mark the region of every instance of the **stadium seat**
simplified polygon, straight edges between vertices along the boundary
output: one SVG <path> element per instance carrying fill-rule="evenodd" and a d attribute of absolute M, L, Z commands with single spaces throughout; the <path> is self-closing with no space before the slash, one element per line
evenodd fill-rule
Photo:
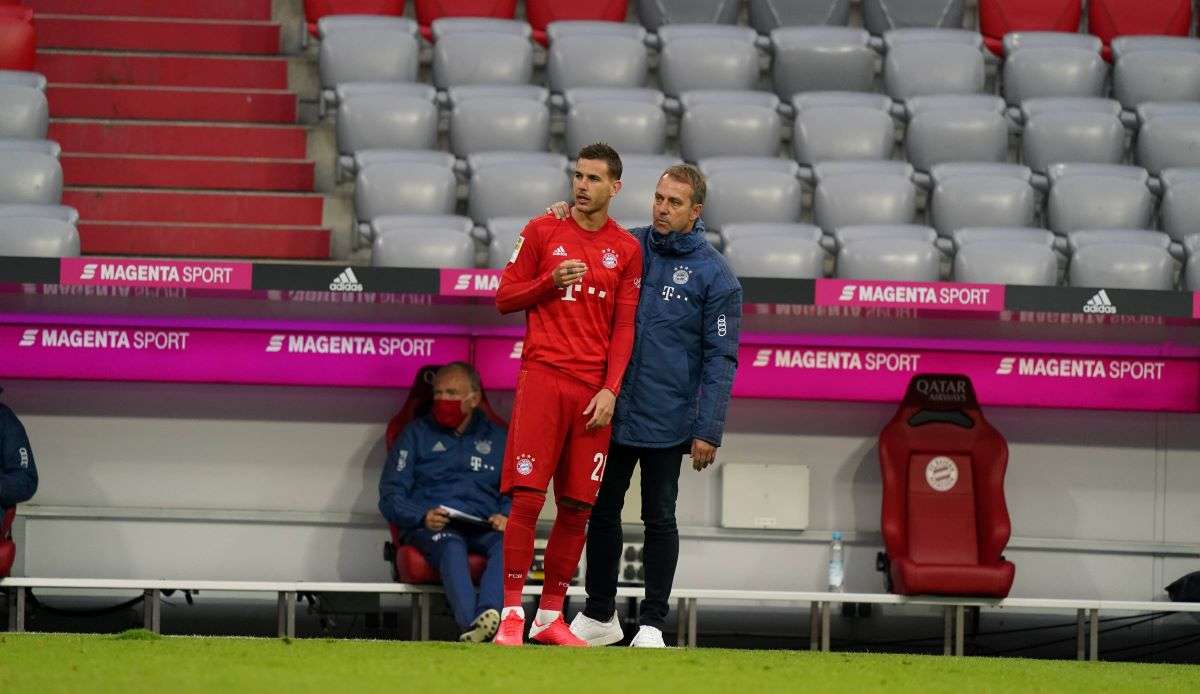
<path fill-rule="evenodd" d="M 667 119 L 663 107 L 663 94 L 653 90 L 586 88 L 568 92 L 568 106 L 566 128 L 566 151 L 573 153 L 590 143 L 601 141 L 609 144 L 623 154 L 660 154 L 665 150 L 667 135 Z"/>
<path fill-rule="evenodd" d="M 1159 35 L 1186 36 L 1190 33 L 1192 21 L 1192 0 L 1088 0 L 1088 31 L 1097 36 L 1108 46 L 1116 37 L 1138 35 Z"/>
<path fill-rule="evenodd" d="M 647 36 L 646 30 L 638 24 L 606 21 L 568 20 L 564 21 L 556 21 L 549 25 L 546 30 L 547 41 L 551 43 L 568 35 L 594 35 L 629 38 L 644 43 Z"/>
<path fill-rule="evenodd" d="M 954 248 L 959 250 L 974 243 L 1008 242 L 1029 243 L 1044 246 L 1051 249 L 1057 248 L 1057 237 L 1049 230 L 1031 227 L 964 227 L 956 230 L 950 235 Z"/>
<path fill-rule="evenodd" d="M 374 237 L 371 264 L 376 267 L 452 268 L 467 268 L 475 266 L 475 240 L 471 237 L 457 233 L 453 229 L 437 226 L 413 226 L 406 223 L 396 226 L 386 224 L 387 218 L 380 218 L 373 223 Z"/>
<path fill-rule="evenodd" d="M 1115 63 L 1113 71 L 1113 95 L 1126 109 L 1134 109 L 1147 102 L 1200 101 L 1200 52 L 1188 50 L 1137 50 L 1125 53 Z"/>
<path fill-rule="evenodd" d="M 640 23 L 649 31 L 656 32 L 661 26 L 669 24 L 692 24 L 703 23 L 736 24 L 740 2 L 736 0 L 636 0 L 635 6 Z"/>
<path fill-rule="evenodd" d="M 890 51 L 898 45 L 912 43 L 949 43 L 965 45 L 982 50 L 983 45 L 982 38 L 976 31 L 959 28 L 903 28 L 886 31 L 882 38 L 884 52 Z"/>
<path fill-rule="evenodd" d="M 1123 56 L 1134 52 L 1150 50 L 1164 50 L 1194 52 L 1200 52 L 1200 40 L 1195 38 L 1179 36 L 1145 35 L 1126 35 L 1113 39 L 1111 49 L 1113 60 L 1118 60 Z"/>
<path fill-rule="evenodd" d="M 538 214 L 554 201 L 571 199 L 571 190 L 567 173 L 566 157 L 546 153 L 524 160 L 511 157 L 504 153 L 489 157 L 474 156 L 468 160 L 471 170 L 469 202 L 469 215 L 478 225 L 486 225 L 490 218 L 523 216 L 527 218 Z"/>
<path fill-rule="evenodd" d="M 987 284 L 999 284 L 1041 286 L 1056 286 L 1058 279 L 1058 257 L 1051 247 L 1043 243 L 1013 240 L 1007 241 L 976 241 L 958 249 L 954 259 L 953 272 L 954 281 Z"/>
<path fill-rule="evenodd" d="M 1044 172 L 1049 165 L 1061 162 L 1118 163 L 1123 159 L 1126 139 L 1125 127 L 1120 118 L 1120 104 L 1106 99 L 1066 98 L 1027 100 L 1021 107 L 1024 122 L 1022 145 L 1024 163 L 1036 172 Z"/>
<path fill-rule="evenodd" d="M 73 225 L 79 224 L 79 213 L 75 208 L 62 205 L 20 204 L 0 204 L 0 218 L 7 217 L 25 217 L 54 219 L 67 222 Z"/>
<path fill-rule="evenodd" d="M 898 172 L 895 167 L 878 165 L 887 163 L 863 162 L 863 168 L 844 168 L 825 175 L 819 166 L 817 172 L 818 182 L 813 195 L 814 222 L 829 234 L 844 226 L 870 224 L 911 224 L 914 220 L 916 212 L 917 190 L 911 179 L 911 166 Z"/>
<path fill-rule="evenodd" d="M 1037 194 L 1031 183 L 1032 173 L 1028 168 L 1013 165 L 1008 167 L 997 167 L 994 171 L 966 168 L 961 174 L 939 167 L 935 167 L 934 185 L 928 205 L 930 222 L 943 237 L 952 237 L 957 230 L 969 227 L 1031 227 L 1036 219 L 1038 200 Z"/>
<path fill-rule="evenodd" d="M 550 113 L 547 104 L 519 96 L 483 96 L 476 98 L 459 100 L 454 103 L 450 115 L 450 149 L 457 157 L 464 158 L 473 153 L 487 151 L 527 151 L 542 152 L 549 149 L 550 137 Z"/>
<path fill-rule="evenodd" d="M 33 23 L 33 10 L 24 7 L 16 6 L 7 8 L 0 15 L 0 70 L 33 71 L 36 61 L 36 34 Z"/>
<path fill-rule="evenodd" d="M 500 217 L 489 219 L 486 227 L 489 238 L 489 258 L 488 267 L 495 269 L 503 269 L 509 262 L 517 240 L 529 221 L 529 217 Z"/>
<path fill-rule="evenodd" d="M 725 25 L 679 25 L 663 26 L 659 33 L 660 42 L 659 78 L 664 92 L 671 96 L 677 96 L 685 92 L 698 89 L 750 90 L 755 88 L 759 77 L 759 52 L 756 45 L 757 35 L 751 28 Z"/>
<path fill-rule="evenodd" d="M 967 94 L 982 93 L 985 85 L 985 70 L 983 53 L 978 49 L 962 43 L 950 42 L 912 42 L 899 43 L 889 49 L 884 61 L 884 90 L 895 99 L 904 100 L 917 96 L 945 94 Z"/>
<path fill-rule="evenodd" d="M 795 158 L 799 163 L 812 166 L 823 161 L 857 159 L 878 160 L 891 159 L 895 145 L 895 124 L 890 114 L 891 100 L 882 95 L 838 92 L 816 92 L 798 95 L 793 101 L 795 116 L 792 140 Z"/>
<path fill-rule="evenodd" d="M 560 93 L 572 88 L 593 86 L 616 87 L 641 87 L 645 85 L 648 71 L 648 60 L 646 48 L 642 41 L 633 37 L 590 33 L 568 33 L 552 40 L 548 49 L 547 66 L 548 83 L 552 91 Z"/>
<path fill-rule="evenodd" d="M 549 41 L 547 29 L 550 24 L 566 21 L 590 21 L 616 23 L 624 23 L 628 8 L 628 0 L 593 0 L 589 2 L 580 2 L 576 0 L 527 0 L 525 13 L 533 32 L 533 38 L 544 45 Z"/>
<path fill-rule="evenodd" d="M 788 101 L 797 93 L 812 91 L 840 90 L 871 92 L 875 86 L 875 74 L 879 56 L 871 46 L 869 33 L 862 29 L 842 27 L 784 27 L 770 32 L 773 56 L 772 79 L 775 92 L 783 100 Z"/>
<path fill-rule="evenodd" d="M 420 47 L 418 41 L 402 23 L 383 22 L 378 24 L 357 24 L 340 27 L 335 31 L 329 31 L 320 45 L 318 59 L 321 84 L 326 89 L 353 82 L 415 82 L 418 76 Z"/>
<path fill-rule="evenodd" d="M 15 518 L 15 507 L 5 509 L 0 512 L 0 578 L 4 578 L 9 575 L 15 562 L 16 546 L 12 537 L 12 528 Z"/>
<path fill-rule="evenodd" d="M 869 224 L 867 225 L 853 225 L 841 227 L 835 230 L 831 236 L 833 247 L 839 251 L 848 244 L 867 239 L 901 239 L 917 241 L 927 244 L 931 244 L 938 238 L 935 230 L 927 226 L 912 224 Z"/>
<path fill-rule="evenodd" d="M 793 26 L 817 26 L 821 25 L 844 26 L 849 23 L 851 0 L 749 0 L 749 23 L 759 34 L 768 35 L 777 28 Z"/>
<path fill-rule="evenodd" d="M 30 216 L 26 217 L 0 215 L 0 255 L 8 256 L 63 257 L 80 256 L 80 241 L 78 231 L 73 223 L 60 219 Z"/>
<path fill-rule="evenodd" d="M 1062 235 L 1080 229 L 1143 229 L 1149 226 L 1154 207 L 1154 197 L 1147 185 L 1148 175 L 1145 170 L 1137 167 L 1110 165 L 1072 165 L 1051 167 L 1050 175 L 1052 183 L 1046 206 L 1048 228 Z"/>
<path fill-rule="evenodd" d="M 1173 290 L 1176 263 L 1167 250 L 1154 245 L 1138 243 L 1096 243 L 1080 247 L 1072 256 L 1069 268 L 1069 285 L 1077 287 L 1158 290 Z"/>
<path fill-rule="evenodd" d="M 309 33 L 314 36 L 320 35 L 319 22 L 326 17 L 335 17 L 341 15 L 380 16 L 391 16 L 398 17 L 404 14 L 405 0 L 304 0 L 304 7 L 306 22 Z"/>
<path fill-rule="evenodd" d="M 383 215 L 412 214 L 427 215 L 448 215 L 454 213 L 457 203 L 457 180 L 452 165 L 398 159 L 388 162 L 370 163 L 358 169 L 355 190 L 355 208 L 359 220 L 365 222 Z"/>
<path fill-rule="evenodd" d="M 1004 35 L 1002 41 L 1003 56 L 1009 56 L 1014 54 L 1019 50 L 1030 48 L 1072 48 L 1088 50 L 1099 53 L 1103 45 L 1099 38 L 1091 35 L 1072 32 L 1048 31 L 1016 31 Z"/>
<path fill-rule="evenodd" d="M 1005 162 L 1008 152 L 1009 130 L 1004 101 L 998 97 L 981 95 L 916 96 L 905 103 L 909 119 L 905 140 L 908 161 L 919 171 L 929 171 L 934 165 L 950 162 Z"/>
<path fill-rule="evenodd" d="M 433 39 L 432 23 L 441 18 L 464 17 L 511 19 L 515 18 L 517 0 L 414 0 L 415 16 L 421 28 L 422 35 L 427 39 Z"/>
<path fill-rule="evenodd" d="M 1135 158 L 1138 165 L 1144 167 L 1153 175 L 1159 175 L 1162 171 L 1173 168 L 1200 166 L 1200 104 L 1189 104 L 1187 109 L 1157 112 L 1153 109 L 1139 108 L 1140 128 L 1137 135 Z"/>
<path fill-rule="evenodd" d="M 317 36 L 323 40 L 332 33 L 346 29 L 351 30 L 364 27 L 384 28 L 417 37 L 418 33 L 418 27 L 415 21 L 399 16 L 384 16 L 368 14 L 327 15 L 316 22 Z"/>
<path fill-rule="evenodd" d="M 909 238 L 891 238 L 876 236 L 847 242 L 840 250 L 836 260 L 836 277 L 843 279 L 885 280 L 911 282 L 930 282 L 940 280 L 940 254 L 934 245 L 926 241 Z"/>
<path fill-rule="evenodd" d="M 778 111 L 778 97 L 768 92 L 732 91 L 705 91 L 686 92 L 681 99 L 683 113 L 680 123 L 680 151 L 685 160 L 694 162 L 705 158 L 729 156 L 768 157 L 778 156 L 781 117 Z"/>
<path fill-rule="evenodd" d="M 433 21 L 430 27 L 432 35 L 432 39 L 435 43 L 453 34 L 462 33 L 478 33 L 501 34 L 520 37 L 529 40 L 533 34 L 531 28 L 526 22 L 512 19 L 489 17 L 444 17 Z"/>
<path fill-rule="evenodd" d="M 623 170 L 621 192 L 610 202 L 609 215 L 627 228 L 631 228 L 650 225 L 652 218 L 651 204 L 660 178 L 667 167 L 681 162 L 677 158 L 669 156 L 622 154 Z M 707 218 L 707 207 L 704 214 Z"/>
<path fill-rule="evenodd" d="M 978 24 L 986 45 L 995 55 L 1001 55 L 1003 38 L 1011 32 L 1057 32 L 1072 33 L 1077 31 L 1082 13 L 1081 0 L 978 0 Z"/>
<path fill-rule="evenodd" d="M 9 138 L 0 138 L 0 152 L 5 151 L 22 151 L 46 154 L 57 159 L 61 156 L 61 147 L 59 143 L 51 140 L 39 139 Z"/>
<path fill-rule="evenodd" d="M 13 85 L 17 86 L 32 87 L 44 91 L 47 85 L 47 81 L 44 75 L 36 72 L 13 70 L 6 70 L 0 69 L 0 85 Z"/>
<path fill-rule="evenodd" d="M 373 245 L 375 239 L 386 233 L 396 233 L 395 230 L 416 228 L 428 230 L 437 229 L 439 234 L 457 234 L 475 238 L 478 231 L 473 220 L 464 216 L 449 214 L 391 214 L 374 217 L 368 222 L 359 223 L 353 241 L 356 248 Z"/>
<path fill-rule="evenodd" d="M 964 0 L 863 0 L 862 5 L 864 27 L 874 35 L 881 35 L 890 30 L 914 27 L 945 28 L 959 28 L 963 27 L 964 7 Z"/>
<path fill-rule="evenodd" d="M 815 234 L 804 235 L 799 233 L 743 235 L 727 242 L 724 253 L 732 270 L 740 277 L 764 277 L 794 279 L 816 279 L 823 276 L 827 251 L 820 244 L 820 230 L 814 228 Z"/>
<path fill-rule="evenodd" d="M 433 46 L 433 84 L 441 90 L 454 86 L 473 84 L 522 84 L 530 82 L 533 72 L 533 46 L 527 38 L 509 33 L 476 31 L 451 33 L 439 39 Z"/>
<path fill-rule="evenodd" d="M 55 157 L 42 152 L 13 149 L 4 152 L 0 159 L 0 204 L 23 204 L 56 205 L 61 202 L 63 181 L 62 167 Z"/>
<path fill-rule="evenodd" d="M 1105 96 L 1109 71 L 1108 63 L 1099 55 L 1099 41 L 1094 39 L 1096 43 L 1093 49 L 1067 46 L 1043 46 L 1034 42 L 1009 53 L 1003 65 L 1004 94 L 1009 104 L 1018 106 L 1027 99 L 1043 97 L 1100 97 Z"/>
<path fill-rule="evenodd" d="M 44 92 L 31 86 L 21 86 L 13 84 L 0 84 L 0 137 L 13 138 L 44 139 L 47 135 L 49 122 L 49 106 Z"/>
<path fill-rule="evenodd" d="M 810 224 L 794 223 L 736 223 L 726 225 L 721 231 L 721 235 L 727 243 L 745 238 L 761 236 L 791 238 L 809 240 L 818 242 L 822 241 L 824 234 L 820 228 Z"/>
<path fill-rule="evenodd" d="M 1182 279 L 1185 289 L 1193 291 L 1200 291 L 1200 236 L 1190 236 L 1185 244 L 1187 251 L 1188 259 L 1184 271 Z"/>
<path fill-rule="evenodd" d="M 1084 247 L 1101 244 L 1121 244 L 1144 245 L 1169 251 L 1173 240 L 1166 234 L 1159 231 L 1143 229 L 1114 228 L 1116 229 L 1089 229 L 1070 232 L 1067 236 L 1067 248 L 1070 254 L 1074 254 Z"/>
<path fill-rule="evenodd" d="M 710 231 L 719 231 L 732 223 L 795 223 L 801 221 L 802 207 L 802 187 L 798 175 L 798 165 L 789 161 L 777 166 L 778 159 L 755 160 L 751 158 L 720 158 L 701 162 L 701 170 L 706 174 L 708 191 L 703 217 Z"/>
<path fill-rule="evenodd" d="M 1162 186 L 1162 194 L 1159 215 L 1161 228 L 1176 241 L 1182 242 L 1187 238 L 1200 233 L 1200 168 L 1165 169 L 1160 175 Z"/>
<path fill-rule="evenodd" d="M 338 105 L 335 131 L 339 153 L 352 156 L 358 151 L 373 149 L 432 149 L 437 141 L 438 109 L 434 102 L 436 91 L 430 85 L 416 85 L 368 83 L 351 83 L 338 89 Z"/>
<path fill-rule="evenodd" d="M 970 379 L 962 375 L 920 374 L 913 377 L 898 410 L 880 434 L 878 445 L 883 487 L 881 521 L 886 555 L 880 559 L 891 592 L 904 595 L 956 595 L 1004 598 L 1009 594 L 1016 570 L 1002 555 L 1012 530 L 1004 498 L 1004 482 L 1009 452 L 1003 436 L 982 416 Z"/>

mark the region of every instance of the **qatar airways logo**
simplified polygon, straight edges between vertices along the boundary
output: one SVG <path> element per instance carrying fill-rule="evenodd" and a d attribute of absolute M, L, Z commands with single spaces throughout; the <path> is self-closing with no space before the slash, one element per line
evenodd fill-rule
<path fill-rule="evenodd" d="M 995 373 L 999 376 L 1013 376 L 1105 380 L 1163 381 L 1165 362 L 1110 359 L 1043 357 L 1005 357 L 1000 360 Z"/>
<path fill-rule="evenodd" d="M 310 355 L 335 356 L 339 355 L 356 356 L 373 356 L 432 357 L 435 342 L 434 338 L 384 337 L 353 335 L 276 334 L 269 337 L 265 352 Z"/>

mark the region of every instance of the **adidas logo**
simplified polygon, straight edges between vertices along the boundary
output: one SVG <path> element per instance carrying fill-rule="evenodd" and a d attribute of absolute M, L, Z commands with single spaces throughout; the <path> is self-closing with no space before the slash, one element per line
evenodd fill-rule
<path fill-rule="evenodd" d="M 565 249 L 561 244 L 553 251 L 552 255 L 557 256 L 564 256 L 564 257 L 568 255 Z"/>
<path fill-rule="evenodd" d="M 361 292 L 365 289 L 356 276 L 352 268 L 347 268 L 330 283 L 329 288 L 331 291 L 352 292 Z"/>
<path fill-rule="evenodd" d="M 433 446 L 432 451 L 435 452 L 445 452 L 447 449 L 443 442 L 439 441 Z"/>
<path fill-rule="evenodd" d="M 1092 314 L 1117 314 L 1117 309 L 1108 297 L 1106 290 L 1100 289 L 1083 307 L 1082 312 Z"/>

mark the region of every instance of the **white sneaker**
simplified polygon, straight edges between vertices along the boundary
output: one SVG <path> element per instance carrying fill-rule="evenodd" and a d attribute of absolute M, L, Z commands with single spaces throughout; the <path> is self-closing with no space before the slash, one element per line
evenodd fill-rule
<path fill-rule="evenodd" d="M 578 637 L 586 641 L 589 646 L 607 646 L 621 641 L 625 637 L 619 621 L 618 615 L 615 611 L 611 619 L 607 622 L 602 622 L 588 617 L 581 611 L 574 618 L 570 626 L 571 631 Z"/>
<path fill-rule="evenodd" d="M 664 648 L 666 647 L 661 630 L 655 627 L 646 625 L 642 625 L 630 644 L 631 647 L 638 648 Z"/>

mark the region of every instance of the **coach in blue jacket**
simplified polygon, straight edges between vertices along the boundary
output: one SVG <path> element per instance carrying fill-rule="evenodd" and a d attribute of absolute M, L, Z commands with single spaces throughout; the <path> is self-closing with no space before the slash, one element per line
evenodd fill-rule
<path fill-rule="evenodd" d="M 0 404 L 0 516 L 9 509 L 32 498 L 38 488 L 38 477 L 31 446 L 25 429 L 13 411 L 5 405 Z"/>
<path fill-rule="evenodd" d="M 634 346 L 612 422 L 612 441 L 599 495 L 592 512 L 587 538 L 586 607 L 572 622 L 572 631 L 593 645 L 608 645 L 624 638 L 614 607 L 622 545 L 621 512 L 635 465 L 641 464 L 642 519 L 645 525 L 644 558 L 646 596 L 639 615 L 640 629 L 630 645 L 659 648 L 680 548 L 675 513 L 682 456 L 689 451 L 696 471 L 712 465 L 721 439 L 736 366 L 742 299 L 741 285 L 721 255 L 706 240 L 701 215 L 707 187 L 701 172 L 691 165 L 670 166 L 659 180 L 652 205 L 653 226 L 630 230 L 643 245 L 644 267 Z"/>
<path fill-rule="evenodd" d="M 379 508 L 384 517 L 402 530 L 405 542 L 416 547 L 441 574 L 447 597 L 461 631 L 460 641 L 482 642 L 493 637 L 499 625 L 503 586 L 502 536 L 511 500 L 500 495 L 500 474 L 507 431 L 491 422 L 478 408 L 483 394 L 478 374 L 471 365 L 457 361 L 440 369 L 434 377 L 434 400 L 432 413 L 409 424 L 390 453 L 381 475 Z M 469 571 L 468 552 L 486 555 L 487 563 L 477 595 Z M 456 511 L 478 520 L 451 517 Z"/>

